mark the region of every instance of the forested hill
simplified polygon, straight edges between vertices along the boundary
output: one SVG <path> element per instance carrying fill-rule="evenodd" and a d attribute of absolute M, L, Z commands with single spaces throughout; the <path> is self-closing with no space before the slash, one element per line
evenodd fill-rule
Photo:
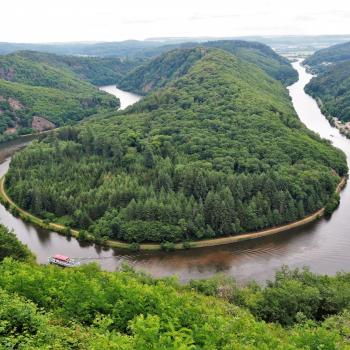
<path fill-rule="evenodd" d="M 62 125 L 76 122 L 104 108 L 115 109 L 120 105 L 118 99 L 99 90 L 86 80 L 94 81 L 94 75 L 99 76 L 98 71 L 91 73 L 89 62 L 85 61 L 81 65 L 73 57 L 71 66 L 67 65 L 70 58 L 30 52 L 22 52 L 0 57 L 0 141 L 14 137 L 19 134 L 30 133 L 34 131 L 40 131 Z M 85 73 L 78 74 L 79 69 Z M 92 63 L 93 68 L 99 65 Z"/>
<path fill-rule="evenodd" d="M 172 80 L 185 75 L 192 66 L 206 54 L 207 49 L 201 48 L 197 48 L 193 49 L 176 49 L 168 52 L 135 69 L 125 76 L 117 85 L 119 88 L 141 94 L 146 94 L 164 86 Z"/>
<path fill-rule="evenodd" d="M 291 66 L 287 59 L 279 55 L 269 46 L 259 42 L 239 40 L 219 40 L 217 41 L 211 41 L 199 43 L 195 42 L 192 42 L 180 44 L 167 45 L 156 48 L 149 48 L 147 52 L 149 56 L 178 48 L 182 49 L 186 48 L 188 49 L 198 47 L 215 48 L 224 50 L 234 54 L 239 57 L 258 66 L 271 76 L 287 85 L 289 85 L 296 81 L 298 77 L 296 71 Z"/>
<path fill-rule="evenodd" d="M 345 122 L 350 121 L 350 42 L 342 44 L 336 45 L 317 51 L 303 62 L 307 65 L 317 74 L 305 88 L 306 92 L 322 101 L 322 109 L 325 114 L 331 117 L 335 117 Z"/>
<path fill-rule="evenodd" d="M 19 205 L 42 217 L 87 230 L 98 240 L 109 238 L 133 242 L 178 242 L 229 235 L 256 230 L 296 220 L 326 205 L 332 197 L 340 176 L 346 175 L 347 167 L 344 154 L 304 127 L 293 109 L 287 90 L 257 66 L 222 50 L 209 50 L 181 77 L 171 81 L 164 87 L 149 95 L 125 112 L 106 117 L 102 115 L 87 121 L 77 127 L 60 130 L 56 137 L 48 137 L 32 145 L 13 157 L 6 183 L 9 193 Z"/>
<path fill-rule="evenodd" d="M 287 59 L 280 56 L 269 47 L 260 43 L 232 40 L 224 40 L 220 41 L 211 41 L 204 43 L 189 43 L 178 45 L 173 45 L 163 46 L 159 48 L 150 49 L 153 55 L 164 52 L 164 54 L 157 57 L 132 71 L 128 74 L 117 85 L 123 89 L 144 94 L 163 86 L 170 80 L 185 73 L 190 66 L 204 54 L 203 48 L 218 48 L 232 53 L 246 61 L 257 65 L 273 78 L 281 81 L 284 85 L 289 85 L 297 80 L 297 73 L 291 66 Z M 180 45 L 180 49 L 175 48 Z"/>
<path fill-rule="evenodd" d="M 225 40 L 219 41 L 210 41 L 205 43 L 205 47 L 221 49 L 230 52 L 243 59 L 258 66 L 272 77 L 280 81 L 287 86 L 298 80 L 298 74 L 291 66 L 287 59 L 279 55 L 270 47 L 264 44 L 257 42 L 250 42 L 237 40 L 233 41 Z"/>
<path fill-rule="evenodd" d="M 92 84 L 98 86 L 114 84 L 120 81 L 128 72 L 142 64 L 143 60 L 130 60 L 113 57 L 87 57 L 63 55 L 59 55 L 33 51 L 21 51 L 10 55 L 4 56 L 8 59 L 12 57 L 26 59 L 35 62 L 66 70 L 77 75 L 78 78 L 86 80 Z"/>
<path fill-rule="evenodd" d="M 312 96 L 321 100 L 322 102 L 322 109 L 325 114 L 332 117 L 335 117 L 345 122 L 350 122 L 350 58 L 348 61 L 332 65 L 326 69 L 317 76 L 313 78 L 309 84 L 305 88 L 306 92 Z"/>
<path fill-rule="evenodd" d="M 330 65 L 350 60 L 350 42 L 345 43 L 336 45 L 317 51 L 312 55 L 305 60 L 304 64 L 308 65 L 314 72 L 318 73 L 323 71 L 327 69 L 329 65 Z"/>

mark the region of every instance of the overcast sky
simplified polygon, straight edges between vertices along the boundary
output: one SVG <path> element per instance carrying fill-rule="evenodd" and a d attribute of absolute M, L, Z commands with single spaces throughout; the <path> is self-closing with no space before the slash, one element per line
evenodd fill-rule
<path fill-rule="evenodd" d="M 85 41 L 115 41 L 129 39 L 143 39 L 152 37 L 223 36 L 301 34 L 350 34 L 350 0 L 200 0 L 127 0 L 123 1 L 115 0 L 1 0 L 0 41 L 19 42 Z"/>

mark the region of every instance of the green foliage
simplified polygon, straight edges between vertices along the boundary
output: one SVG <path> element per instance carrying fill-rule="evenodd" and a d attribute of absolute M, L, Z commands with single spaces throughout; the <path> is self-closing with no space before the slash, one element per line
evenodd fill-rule
<path fill-rule="evenodd" d="M 277 80 L 281 81 L 285 85 L 287 86 L 298 80 L 298 76 L 297 73 L 291 66 L 287 59 L 279 55 L 270 47 L 264 44 L 257 42 L 252 42 L 237 40 L 222 40 L 218 41 L 210 41 L 204 44 L 204 47 L 221 49 L 232 53 L 238 57 L 259 67 L 270 76 Z"/>
<path fill-rule="evenodd" d="M 191 67 L 206 54 L 209 49 L 220 49 L 226 51 L 247 62 L 254 64 L 263 70 L 269 75 L 287 85 L 291 84 L 297 80 L 297 73 L 291 66 L 288 61 L 277 54 L 269 47 L 260 43 L 235 40 L 222 40 L 220 41 L 211 41 L 203 43 L 188 43 L 180 45 L 181 49 L 174 49 L 174 46 L 160 48 L 161 51 L 168 51 L 133 70 L 122 79 L 117 85 L 122 89 L 135 92 L 141 94 L 146 94 L 166 85 L 170 81 L 186 74 Z"/>
<path fill-rule="evenodd" d="M 57 218 L 72 217 L 72 226 L 86 230 L 97 239 L 113 238 L 130 242 L 177 242 L 222 236 L 257 230 L 297 220 L 325 206 L 333 194 L 341 176 L 348 172 L 344 154 L 305 128 L 296 116 L 285 88 L 257 67 L 221 50 L 209 50 L 188 69 L 184 75 L 168 82 L 166 86 L 149 95 L 129 109 L 116 115 L 101 114 L 76 127 L 68 127 L 33 144 L 13 157 L 6 181 L 9 194 L 20 206 L 40 216 L 48 212 L 53 213 Z"/>
<path fill-rule="evenodd" d="M 340 203 L 340 195 L 336 193 L 330 199 L 325 207 L 325 215 L 326 217 L 330 217 L 332 214 L 338 207 Z"/>
<path fill-rule="evenodd" d="M 321 108 L 324 114 L 330 118 L 335 117 L 342 121 L 346 122 L 350 122 L 350 42 L 336 45 L 317 51 L 303 62 L 312 69 L 311 70 L 317 74 L 305 88 L 306 92 L 315 98 L 320 100 Z"/>
<path fill-rule="evenodd" d="M 321 108 L 325 115 L 337 118 L 345 122 L 350 121 L 350 60 L 345 62 L 336 64 L 331 66 L 312 79 L 310 83 L 305 88 L 306 92 L 315 98 L 321 100 Z M 349 50 L 349 56 L 350 54 L 350 48 Z"/>
<path fill-rule="evenodd" d="M 11 55 L 5 56 L 7 59 L 11 58 L 16 59 L 29 60 L 38 63 L 38 67 L 54 67 L 59 68 L 61 72 L 65 71 L 69 74 L 74 73 L 77 78 L 85 80 L 96 86 L 115 84 L 119 81 L 129 72 L 136 67 L 141 64 L 142 61 L 138 60 L 131 61 L 114 57 L 92 57 L 70 56 L 65 55 L 63 56 L 47 53 L 31 51 L 22 51 Z M 53 81 L 57 80 L 57 76 L 50 80 Z M 80 80 L 79 85 L 83 84 Z"/>
<path fill-rule="evenodd" d="M 200 60 L 205 54 L 207 50 L 200 48 L 195 49 L 174 50 L 157 57 L 150 62 L 134 70 L 128 75 L 125 76 L 117 85 L 122 89 L 135 92 L 141 94 L 145 94 L 155 90 L 166 85 L 169 81 L 182 76 L 186 74 L 196 61 Z"/>
<path fill-rule="evenodd" d="M 138 274 L 125 266 L 122 271 L 114 273 L 103 272 L 93 264 L 74 269 L 65 269 L 12 260 L 7 257 L 32 262 L 33 258 L 28 249 L 18 242 L 14 235 L 1 226 L 0 231 L 0 348 L 5 349 L 66 349 L 163 349 L 284 349 L 348 349 L 349 326 L 350 288 L 350 274 L 342 273 L 332 277 L 313 274 L 308 270 L 291 270 L 285 268 L 277 272 L 274 281 L 269 281 L 265 288 L 252 283 L 240 289 L 233 279 L 221 275 L 205 280 L 192 281 L 187 285 L 181 286 L 173 279 L 155 280 L 142 273 Z M 277 322 L 289 328 L 283 328 L 270 322 Z"/>
<path fill-rule="evenodd" d="M 214 296 L 204 296 L 202 291 L 208 291 L 206 295 L 214 295 L 214 289 L 209 287 L 213 282 L 199 282 L 190 286 L 180 286 L 171 279 L 155 280 L 129 270 L 113 273 L 100 271 L 96 265 L 88 265 L 75 269 L 63 269 L 52 266 L 29 265 L 6 258 L 0 265 L 0 346 L 5 349 L 102 349 L 145 350 L 172 349 L 176 350 L 243 349 L 309 350 L 314 349 L 348 349 L 349 315 L 345 310 L 319 324 L 308 320 L 285 329 L 278 325 L 259 321 L 247 310 L 236 306 L 235 298 L 227 299 L 231 292 L 247 294 L 248 287 L 239 290 L 232 281 L 227 281 L 233 288 L 226 288 L 226 294 L 222 293 Z M 331 288 L 335 282 L 347 277 L 343 275 L 328 279 L 325 285 Z M 221 286 L 225 285 L 224 278 L 214 278 Z M 328 301 L 337 297 L 333 294 Z M 254 293 L 257 289 L 252 289 L 249 293 Z M 324 275 L 316 278 L 325 279 Z"/>
<path fill-rule="evenodd" d="M 164 242 L 163 242 L 161 246 L 161 247 L 163 250 L 168 252 L 171 251 L 175 250 L 175 246 L 174 243 L 170 242 L 166 242 L 168 241 Z"/>
<path fill-rule="evenodd" d="M 323 71 L 328 69 L 328 64 L 335 64 L 346 61 L 350 60 L 350 41 L 345 43 L 339 44 L 325 48 L 317 51 L 303 62 L 310 67 L 314 72 L 319 73 Z"/>
<path fill-rule="evenodd" d="M 97 79 L 99 62 L 83 62 L 79 65 L 79 58 L 69 60 L 71 58 L 28 52 L 19 53 L 0 57 L 0 141 L 8 139 L 19 134 L 32 133 L 32 120 L 34 115 L 46 118 L 57 126 L 73 123 L 93 114 L 102 109 L 108 109 L 113 110 L 119 106 L 119 102 L 115 97 L 100 91 L 95 87 L 82 79 L 93 81 Z M 15 128 L 15 134 L 12 133 L 11 128 Z M 103 68 L 105 63 L 100 62 Z"/>
<path fill-rule="evenodd" d="M 350 307 L 350 285 L 349 281 L 350 275 L 345 273 L 340 273 L 334 277 L 318 275 L 311 272 L 307 269 L 299 270 L 291 270 L 285 267 L 276 273 L 275 280 L 268 282 L 267 286 L 262 290 L 258 290 L 254 303 L 250 303 L 249 307 L 256 316 L 269 322 L 278 322 L 284 325 L 290 325 L 297 322 L 301 319 L 310 319 L 316 321 L 321 321 L 330 316 L 338 314 Z"/>
<path fill-rule="evenodd" d="M 0 262 L 6 257 L 11 257 L 18 260 L 25 261 L 34 261 L 34 257 L 27 247 L 18 241 L 14 233 L 9 231 L 2 225 L 0 225 Z"/>

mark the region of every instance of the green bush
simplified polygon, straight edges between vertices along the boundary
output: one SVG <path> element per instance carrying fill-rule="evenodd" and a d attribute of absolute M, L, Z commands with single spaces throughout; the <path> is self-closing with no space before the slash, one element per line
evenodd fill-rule
<path fill-rule="evenodd" d="M 35 261 L 34 256 L 27 247 L 20 242 L 18 240 L 13 232 L 9 232 L 7 228 L 0 224 L 0 261 L 7 257 L 11 257 L 18 260 L 25 261 Z"/>
<path fill-rule="evenodd" d="M 168 252 L 171 251 L 175 250 L 175 244 L 172 242 L 163 242 L 162 244 L 161 242 L 161 247 L 163 250 Z"/>
<path fill-rule="evenodd" d="M 335 349 L 340 350 L 348 348 L 349 316 L 346 303 L 338 314 L 318 323 L 299 317 L 302 322 L 285 328 L 279 325 L 259 321 L 247 310 L 235 305 L 242 300 L 227 299 L 229 292 L 236 294 L 240 293 L 246 297 L 248 293 L 264 293 L 264 287 L 259 291 L 255 288 L 246 287 L 239 290 L 234 281 L 219 277 L 215 277 L 214 281 L 199 281 L 188 286 L 183 286 L 171 279 L 156 280 L 128 268 L 118 272 L 103 272 L 94 264 L 86 265 L 73 269 L 63 269 L 53 266 L 40 266 L 17 262 L 11 259 L 5 259 L 0 265 L 0 347 L 9 348 L 47 349 L 49 347 L 56 349 L 120 349 L 127 350 L 182 349 L 186 350 L 207 349 L 249 349 L 304 350 Z M 346 274 L 328 278 L 305 273 L 289 272 L 296 277 L 289 276 L 289 280 L 308 280 L 314 278 L 323 280 L 324 286 L 333 290 L 333 284 L 349 278 Z M 282 304 L 282 298 L 290 299 L 291 295 L 276 294 L 281 305 L 287 305 L 291 302 L 287 300 Z M 286 278 L 286 271 L 277 277 L 276 283 L 281 283 L 282 275 Z M 286 309 L 274 310 L 282 316 Z M 329 301 L 334 302 L 337 296 L 329 296 Z M 272 284 L 265 289 L 272 289 Z"/>
<path fill-rule="evenodd" d="M 335 193 L 330 199 L 326 205 L 325 208 L 325 215 L 328 219 L 338 207 L 340 203 L 340 195 L 337 193 Z"/>

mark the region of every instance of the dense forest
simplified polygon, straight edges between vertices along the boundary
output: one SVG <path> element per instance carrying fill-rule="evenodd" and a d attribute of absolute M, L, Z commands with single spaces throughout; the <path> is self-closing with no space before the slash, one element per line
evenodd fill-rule
<path fill-rule="evenodd" d="M 337 45 L 316 52 L 303 62 L 317 74 L 305 88 L 306 92 L 315 98 L 319 100 L 322 111 L 332 122 L 334 117 L 345 123 L 350 121 L 350 43 Z M 349 131 L 341 127 L 342 132 L 349 135 Z"/>
<path fill-rule="evenodd" d="M 331 201 L 339 179 L 348 172 L 344 154 L 305 128 L 296 115 L 286 88 L 256 65 L 225 51 L 205 48 L 186 50 L 185 57 L 195 57 L 190 68 L 186 67 L 182 76 L 170 79 L 168 83 L 125 111 L 118 113 L 101 114 L 75 127 L 61 128 L 56 134 L 45 137 L 14 156 L 6 180 L 7 192 L 22 207 L 43 218 L 81 229 L 82 238 L 86 236 L 85 230 L 93 234 L 96 240 L 119 239 L 137 244 L 141 242 L 183 242 L 253 231 L 293 221 L 317 210 Z M 176 61 L 166 60 L 170 70 L 184 55 L 184 50 L 177 50 L 173 55 Z"/>
<path fill-rule="evenodd" d="M 316 73 L 319 73 L 327 69 L 329 65 L 335 64 L 343 62 L 350 60 L 350 42 L 334 45 L 330 47 L 316 51 L 314 54 L 307 58 L 304 62 L 305 65 L 309 66 L 312 71 Z"/>
<path fill-rule="evenodd" d="M 332 65 L 317 76 L 313 78 L 309 84 L 305 87 L 305 91 L 312 96 L 321 100 L 322 102 L 321 106 L 325 115 L 335 117 L 344 122 L 350 122 L 350 60 L 348 61 Z"/>
<path fill-rule="evenodd" d="M 42 65 L 59 68 L 74 74 L 80 79 L 86 80 L 92 84 L 98 86 L 115 84 L 119 81 L 132 70 L 142 64 L 144 61 L 140 59 L 138 60 L 128 60 L 111 57 L 86 57 L 63 55 L 59 55 L 30 51 L 21 51 L 14 54 L 6 56 L 7 60 L 11 57 L 27 59 L 33 62 L 39 63 Z M 16 66 L 17 62 L 14 63 Z"/>
<path fill-rule="evenodd" d="M 114 110 L 119 107 L 119 101 L 115 97 L 100 91 L 89 82 L 81 78 L 95 82 L 99 75 L 98 62 L 82 60 L 80 66 L 74 58 L 65 57 L 60 60 L 58 56 L 26 52 L 22 52 L 0 57 L 0 142 L 20 134 L 30 133 L 37 130 L 41 132 L 40 126 L 35 125 L 33 121 L 39 117 L 43 123 L 43 129 L 57 126 L 73 123 L 93 114 L 102 109 Z M 103 72 L 108 75 L 110 68 Z M 74 68 L 68 68 L 71 63 Z"/>
<path fill-rule="evenodd" d="M 223 276 L 217 276 L 211 279 L 193 281 L 186 285 L 180 285 L 175 277 L 155 280 L 143 273 L 137 273 L 127 266 L 123 266 L 118 272 L 102 272 L 97 265 L 92 264 L 72 269 L 64 269 L 53 266 L 36 265 L 32 256 L 26 256 L 27 248 L 17 241 L 13 234 L 0 226 L 0 242 L 11 241 L 12 248 L 0 246 L 0 349 L 45 350 L 49 349 L 104 350 L 227 350 L 235 349 L 246 350 L 260 349 L 289 350 L 341 350 L 350 348 L 349 340 L 350 274 L 341 273 L 334 277 L 316 275 L 307 270 L 300 271 L 284 268 L 277 272 L 275 279 L 263 287 L 253 282 L 243 287 L 238 287 L 234 280 Z"/>
<path fill-rule="evenodd" d="M 225 50 L 246 61 L 254 64 L 258 66 L 271 76 L 286 85 L 291 84 L 297 80 L 297 73 L 291 66 L 287 60 L 277 54 L 269 47 L 260 43 L 235 40 L 223 40 L 219 41 L 211 41 L 203 43 L 187 43 L 179 45 L 169 45 L 153 49 L 153 54 L 165 52 L 164 54 L 133 70 L 116 84 L 122 89 L 142 94 L 146 94 L 156 89 L 164 86 L 171 80 L 177 77 L 184 75 L 191 66 L 205 54 L 204 48 L 215 48 Z M 179 46 L 183 50 L 173 49 Z"/>

